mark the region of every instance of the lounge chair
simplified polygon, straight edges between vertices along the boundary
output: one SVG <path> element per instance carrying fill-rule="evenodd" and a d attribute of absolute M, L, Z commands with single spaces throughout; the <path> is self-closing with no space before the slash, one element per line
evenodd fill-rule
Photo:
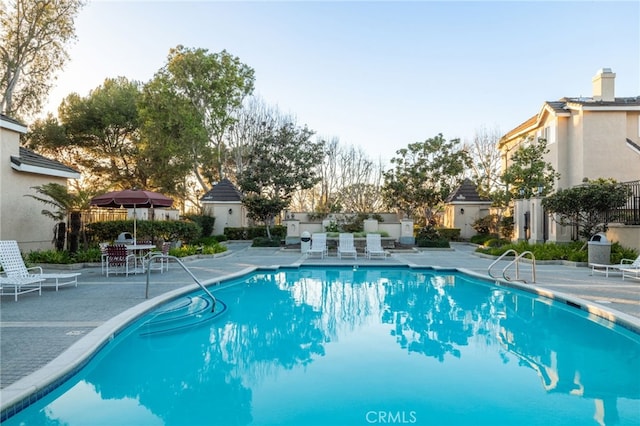
<path fill-rule="evenodd" d="M 640 280 L 640 255 L 636 260 L 631 263 L 624 264 L 620 269 L 622 273 L 622 279 L 629 278 Z"/>
<path fill-rule="evenodd" d="M 73 285 L 77 287 L 77 278 L 81 273 L 43 273 L 43 269 L 39 266 L 35 267 L 27 268 L 22 257 L 17 241 L 13 240 L 4 240 L 0 242 L 0 264 L 4 271 L 6 278 L 24 282 L 33 281 L 32 283 L 39 281 L 41 286 L 54 286 L 57 292 L 60 287 L 66 285 Z"/>
<path fill-rule="evenodd" d="M 337 254 L 340 259 L 344 256 L 350 257 L 357 258 L 357 252 L 354 243 L 354 237 L 352 233 L 340 233 L 339 238 L 339 244 L 337 250 Z"/>
<path fill-rule="evenodd" d="M 381 242 L 381 235 L 374 233 L 370 233 L 366 235 L 366 242 L 365 253 L 368 259 L 372 259 L 374 257 L 379 257 L 386 258 L 388 252 L 383 249 Z"/>
<path fill-rule="evenodd" d="M 639 268 L 640 268 L 640 256 L 634 260 L 632 259 L 623 259 L 617 264 L 606 264 L 590 263 L 589 265 L 592 269 L 591 275 L 594 275 L 596 273 L 603 273 L 607 278 L 610 272 L 613 273 L 623 273 L 623 279 L 624 277 L 623 269 L 629 269 L 633 270 Z"/>
<path fill-rule="evenodd" d="M 322 258 L 328 254 L 327 243 L 327 237 L 326 233 L 313 233 L 311 241 L 311 246 L 307 252 L 307 256 L 318 255 Z"/>
<path fill-rule="evenodd" d="M 25 277 L 27 278 L 19 277 L 12 277 L 0 276 L 0 295 L 13 295 L 16 302 L 18 299 L 18 295 L 38 291 L 39 295 L 41 295 L 42 286 L 41 284 L 44 278 Z"/>

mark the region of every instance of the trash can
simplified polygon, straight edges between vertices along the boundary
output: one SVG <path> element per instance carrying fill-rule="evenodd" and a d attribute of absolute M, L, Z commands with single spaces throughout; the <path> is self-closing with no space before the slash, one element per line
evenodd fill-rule
<path fill-rule="evenodd" d="M 311 236 L 309 232 L 305 231 L 301 234 L 301 252 L 306 254 L 309 250 L 311 245 Z"/>
<path fill-rule="evenodd" d="M 607 265 L 610 264 L 611 248 L 611 241 L 610 243 L 603 232 L 594 234 L 588 242 L 588 264 L 603 264 Z"/>

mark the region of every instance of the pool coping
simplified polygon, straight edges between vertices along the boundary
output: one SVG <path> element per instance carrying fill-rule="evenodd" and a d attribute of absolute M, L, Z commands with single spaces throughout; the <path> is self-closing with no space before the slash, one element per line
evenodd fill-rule
<path fill-rule="evenodd" d="M 158 306 L 183 295 L 201 289 L 196 283 L 172 290 L 140 303 L 111 318 L 87 334 L 50 362 L 38 370 L 0 390 L 0 423 L 44 397 L 58 387 L 87 364 L 106 345 L 133 322 Z M 451 271 L 463 273 L 488 283 L 528 292 L 588 313 L 640 335 L 640 319 L 608 307 L 574 296 L 562 292 L 549 290 L 533 284 L 489 278 L 485 275 L 460 267 L 449 267 L 427 266 L 408 263 L 384 266 L 394 268 L 408 267 L 412 269 L 418 269 L 438 271 Z M 349 265 L 342 263 L 327 262 L 321 265 L 304 264 L 302 260 L 285 265 L 251 266 L 230 274 L 204 281 L 205 286 L 212 287 L 259 270 L 295 269 L 303 267 L 355 267 L 361 268 L 378 267 L 382 265 Z"/>

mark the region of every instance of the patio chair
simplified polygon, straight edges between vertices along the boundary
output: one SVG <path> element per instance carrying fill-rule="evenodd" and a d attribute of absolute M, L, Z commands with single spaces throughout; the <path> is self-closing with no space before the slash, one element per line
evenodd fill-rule
<path fill-rule="evenodd" d="M 350 257 L 357 258 L 357 252 L 354 243 L 354 237 L 352 233 L 340 233 L 339 238 L 339 244 L 337 250 L 337 254 L 340 259 L 344 256 Z"/>
<path fill-rule="evenodd" d="M 381 235 L 376 233 L 370 233 L 366 235 L 366 242 L 365 253 L 368 259 L 372 259 L 374 257 L 379 257 L 386 258 L 388 252 L 383 249 L 381 242 Z"/>
<path fill-rule="evenodd" d="M 43 273 L 43 269 L 39 266 L 27 268 L 22 257 L 17 241 L 13 240 L 4 240 L 0 242 L 0 263 L 7 278 L 12 279 L 18 278 L 25 281 L 34 280 L 40 280 L 40 286 L 54 286 L 57 292 L 60 287 L 66 285 L 78 285 L 77 278 L 81 273 Z"/>
<path fill-rule="evenodd" d="M 589 265 L 592 269 L 591 275 L 594 275 L 596 273 L 603 273 L 607 278 L 610 272 L 623 273 L 623 279 L 624 277 L 623 269 L 632 269 L 640 268 L 640 256 L 634 260 L 632 259 L 623 259 L 617 264 L 606 264 L 590 263 Z"/>
<path fill-rule="evenodd" d="M 164 270 L 168 271 L 169 267 L 169 259 L 165 257 L 157 257 L 153 258 L 154 255 L 162 254 L 164 256 L 168 255 L 171 244 L 170 242 L 163 242 L 160 251 L 151 251 L 145 255 L 144 261 L 147 269 L 148 268 L 151 270 L 158 270 L 162 273 Z"/>
<path fill-rule="evenodd" d="M 123 272 L 127 277 L 130 271 L 130 265 L 132 265 L 131 272 L 135 272 L 136 262 L 136 256 L 128 252 L 127 247 L 123 244 L 119 244 L 115 245 L 109 245 L 107 248 L 106 267 L 105 269 L 107 278 L 111 272 L 117 274 Z"/>
<path fill-rule="evenodd" d="M 327 237 L 326 233 L 313 233 L 312 235 L 311 246 L 307 252 L 307 256 L 318 255 L 322 258 L 326 255 L 328 255 L 327 241 Z"/>
<path fill-rule="evenodd" d="M 101 272 L 104 276 L 106 266 L 107 252 L 107 248 L 110 244 L 107 242 L 103 242 L 98 244 L 101 252 Z"/>

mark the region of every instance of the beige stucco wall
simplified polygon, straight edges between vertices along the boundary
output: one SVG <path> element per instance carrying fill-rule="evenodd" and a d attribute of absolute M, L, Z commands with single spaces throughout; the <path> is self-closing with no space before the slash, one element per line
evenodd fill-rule
<path fill-rule="evenodd" d="M 219 235 L 224 233 L 224 228 L 229 227 L 244 227 L 248 226 L 248 221 L 246 215 L 246 209 L 241 202 L 217 202 L 213 203 L 203 203 L 203 210 L 205 215 L 213 216 L 215 218 L 213 235 Z"/>
<path fill-rule="evenodd" d="M 8 129 L 0 128 L 0 240 L 17 240 L 22 251 L 26 252 L 43 249 L 52 249 L 53 230 L 55 222 L 41 214 L 41 210 L 51 208 L 39 201 L 24 195 L 29 194 L 34 195 L 38 194 L 31 187 L 50 183 L 67 184 L 67 179 L 15 171 L 11 166 L 10 157 L 19 155 L 19 133 Z"/>
<path fill-rule="evenodd" d="M 460 229 L 460 238 L 466 240 L 477 234 L 472 225 L 477 220 L 488 215 L 490 212 L 490 203 L 466 203 L 454 202 L 456 203 L 446 204 L 443 221 L 444 228 L 455 228 Z M 461 212 L 463 208 L 464 213 Z"/>
<path fill-rule="evenodd" d="M 627 226 L 619 224 L 609 224 L 606 234 L 607 239 L 612 242 L 618 242 L 621 246 L 629 248 L 635 248 L 636 250 L 640 250 L 640 226 Z"/>
<path fill-rule="evenodd" d="M 640 179 L 640 155 L 629 148 L 626 142 L 627 138 L 638 141 L 638 134 L 629 134 L 628 121 L 637 121 L 638 113 L 621 111 L 613 112 L 592 112 L 586 111 L 584 118 L 584 134 L 583 143 L 584 147 L 583 168 L 582 174 L 591 180 L 602 177 L 612 178 L 620 182 L 626 182 Z"/>

